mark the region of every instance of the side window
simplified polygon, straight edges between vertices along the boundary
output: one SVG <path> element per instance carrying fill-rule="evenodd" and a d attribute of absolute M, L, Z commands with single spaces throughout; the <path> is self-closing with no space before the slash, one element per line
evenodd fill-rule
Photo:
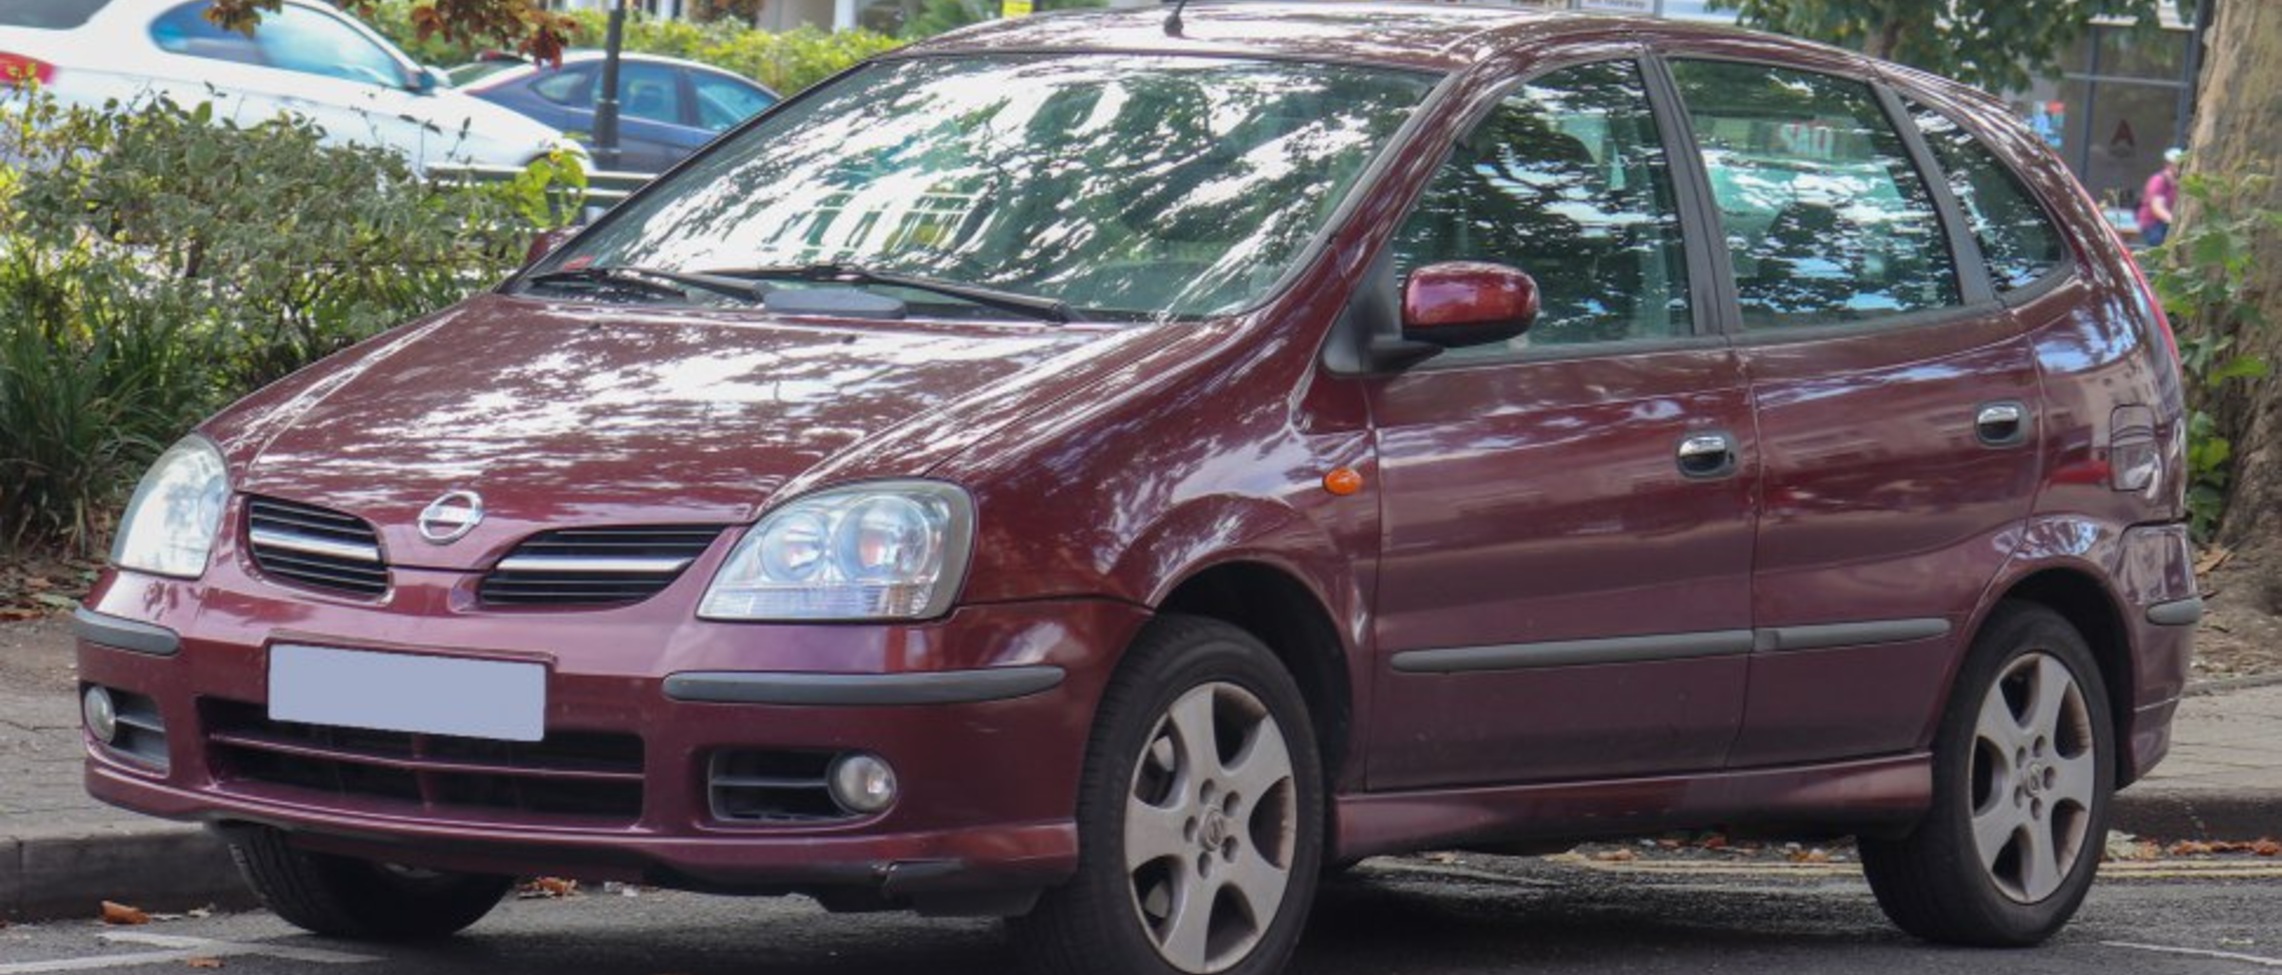
<path fill-rule="evenodd" d="M 265 63 L 263 55 L 253 40 L 243 34 L 214 25 L 202 16 L 208 3 L 201 0 L 171 8 L 154 21 L 149 32 L 155 45 L 168 52 L 207 59 L 259 65 Z"/>
<path fill-rule="evenodd" d="M 403 87 L 407 81 L 402 66 L 384 49 L 334 16 L 287 3 L 261 21 L 254 38 L 270 65 L 292 71 L 394 87 Z"/>
<path fill-rule="evenodd" d="M 1857 321 L 1961 304 L 1955 268 L 1931 194 L 1867 83 L 1807 72 L 1734 62 L 1676 61 L 1673 65 L 1728 240 L 1744 327 L 1756 329 Z"/>
<path fill-rule="evenodd" d="M 2066 256 L 2060 235 L 2032 194 L 1995 154 L 1952 120 L 1921 105 L 1910 103 L 1911 116 L 1932 150 L 1967 218 L 1997 291 L 2008 291 L 2033 282 L 2062 264 Z"/>
<path fill-rule="evenodd" d="M 571 108 L 592 109 L 599 86 L 596 70 L 592 66 L 580 65 L 557 69 L 539 68 L 541 76 L 530 84 L 530 90 L 548 101 Z"/>
<path fill-rule="evenodd" d="M 699 125 L 713 132 L 723 131 L 772 106 L 776 101 L 766 91 L 731 79 L 703 72 L 695 72 L 690 76 L 695 93 Z"/>
<path fill-rule="evenodd" d="M 1542 313 L 1530 331 L 1511 343 L 1452 350 L 1451 356 L 1498 355 L 1518 347 L 1680 336 L 1691 333 L 1684 254 L 1668 165 L 1638 69 L 1632 62 L 1606 62 L 1555 71 L 1521 86 L 1454 150 L 1395 239 L 1398 272 L 1445 260 L 1491 261 L 1531 273 L 1540 287 Z"/>
<path fill-rule="evenodd" d="M 661 65 L 630 62 L 622 65 L 620 82 L 621 112 L 626 117 L 670 124 L 682 124 L 681 99 L 677 77 L 673 69 Z"/>

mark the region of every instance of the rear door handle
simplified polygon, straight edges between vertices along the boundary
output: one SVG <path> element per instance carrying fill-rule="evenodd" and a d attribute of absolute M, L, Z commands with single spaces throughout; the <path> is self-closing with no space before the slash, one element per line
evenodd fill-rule
<path fill-rule="evenodd" d="M 1726 431 L 1713 430 L 1691 433 L 1681 439 L 1676 450 L 1678 467 L 1684 476 L 1691 479 L 1717 479 L 1733 475 L 1737 468 L 1737 452 L 1735 438 Z"/>
<path fill-rule="evenodd" d="M 2019 401 L 1998 401 L 1981 405 L 1976 411 L 1975 428 L 1977 437 L 1986 446 L 2005 447 L 2018 445 L 2026 441 L 2029 428 L 2029 415 L 2027 407 Z"/>

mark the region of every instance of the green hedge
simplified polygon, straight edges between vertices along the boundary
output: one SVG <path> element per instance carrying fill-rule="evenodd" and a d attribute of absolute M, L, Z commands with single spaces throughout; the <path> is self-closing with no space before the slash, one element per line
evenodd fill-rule
<path fill-rule="evenodd" d="M 788 96 L 868 57 L 901 46 L 902 40 L 866 30 L 828 32 L 806 27 L 777 34 L 725 20 L 701 24 L 636 15 L 628 18 L 623 50 L 683 58 L 713 65 L 752 79 Z M 434 36 L 422 41 L 410 18 L 413 0 L 381 0 L 365 15 L 368 23 L 415 58 L 430 65 L 451 66 L 471 60 L 476 52 L 464 45 Z M 598 10 L 582 10 L 568 13 L 580 26 L 570 41 L 573 47 L 598 48 L 603 44 L 607 16 Z"/>
<path fill-rule="evenodd" d="M 63 546 L 85 552 L 100 546 L 119 501 L 156 454 L 209 412 L 320 357 L 495 282 L 519 262 L 534 234 L 568 210 L 562 193 L 581 181 L 574 162 L 540 161 L 514 183 L 477 187 L 436 185 L 415 177 L 400 157 L 383 149 L 327 147 L 309 122 L 281 120 L 245 127 L 161 102 L 102 111 L 60 111 L 45 98 L 16 92 L 0 101 L 0 239 L 0 547 Z"/>

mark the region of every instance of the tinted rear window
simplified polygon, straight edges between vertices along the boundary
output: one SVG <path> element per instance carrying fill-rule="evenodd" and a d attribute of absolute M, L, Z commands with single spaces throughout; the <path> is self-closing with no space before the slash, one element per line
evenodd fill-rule
<path fill-rule="evenodd" d="M 25 27 L 63 30 L 81 26 L 106 4 L 109 0 L 0 0 L 0 26 Z"/>

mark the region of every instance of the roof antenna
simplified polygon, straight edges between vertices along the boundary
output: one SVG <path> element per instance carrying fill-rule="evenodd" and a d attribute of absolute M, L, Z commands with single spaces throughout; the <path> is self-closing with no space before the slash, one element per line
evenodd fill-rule
<path fill-rule="evenodd" d="M 1169 37 L 1179 38 L 1183 36 L 1183 27 L 1182 12 L 1188 0 L 1176 0 L 1170 13 L 1164 23 L 1164 32 Z"/>

